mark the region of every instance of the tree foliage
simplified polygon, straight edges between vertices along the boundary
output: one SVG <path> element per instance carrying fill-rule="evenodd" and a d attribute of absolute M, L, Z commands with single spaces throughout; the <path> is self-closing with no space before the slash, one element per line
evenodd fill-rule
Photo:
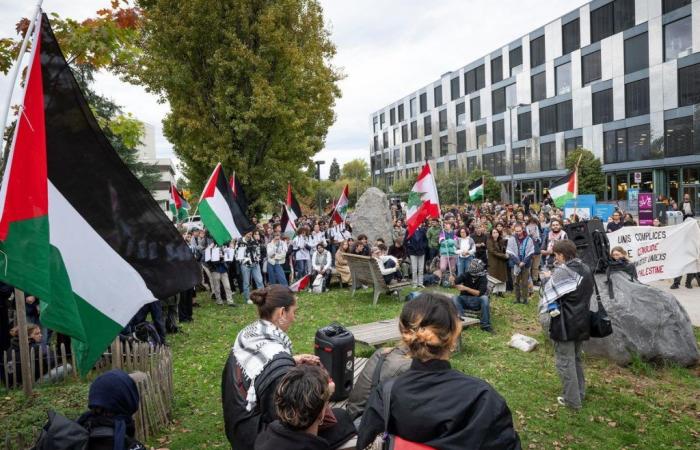
<path fill-rule="evenodd" d="M 569 154 L 566 160 L 566 166 L 568 170 L 573 170 L 580 159 L 578 174 L 578 190 L 579 194 L 595 194 L 598 199 L 602 199 L 605 191 L 605 176 L 602 170 L 602 165 L 600 160 L 590 151 L 586 149 L 578 148 Z"/>
<path fill-rule="evenodd" d="M 359 180 L 364 181 L 368 179 L 370 174 L 369 171 L 369 167 L 367 163 L 364 159 L 358 158 L 352 160 L 348 162 L 343 165 L 341 174 L 342 178 L 349 179 L 355 179 Z"/>
<path fill-rule="evenodd" d="M 222 162 L 227 171 L 235 170 L 245 188 L 254 209 L 259 211 L 267 203 L 272 204 L 283 196 L 288 181 L 300 186 L 303 171 L 313 155 L 322 149 L 328 129 L 334 120 L 333 106 L 340 93 L 337 83 L 342 76 L 329 62 L 336 50 L 323 23 L 322 9 L 316 0 L 245 1 L 175 0 L 140 0 L 144 20 L 143 55 L 133 75 L 170 104 L 171 110 L 164 122 L 164 132 L 183 163 L 184 173 L 194 185 L 203 185 L 216 163 Z"/>
<path fill-rule="evenodd" d="M 340 168 L 336 158 L 333 158 L 329 171 L 329 180 L 333 181 L 337 181 L 340 177 Z"/>

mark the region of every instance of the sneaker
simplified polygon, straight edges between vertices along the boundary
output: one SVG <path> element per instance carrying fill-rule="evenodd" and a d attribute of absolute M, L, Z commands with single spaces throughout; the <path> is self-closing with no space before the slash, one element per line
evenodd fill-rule
<path fill-rule="evenodd" d="M 422 289 L 426 287 L 422 284 L 420 282 L 417 286 L 417 287 Z"/>
<path fill-rule="evenodd" d="M 218 305 L 222 305 L 224 304 L 223 301 L 219 300 L 217 300 L 216 303 Z"/>
<path fill-rule="evenodd" d="M 566 406 L 566 404 L 564 398 L 565 397 L 559 396 L 557 398 L 557 403 L 562 406 Z"/>
<path fill-rule="evenodd" d="M 493 334 L 495 333 L 494 329 L 491 327 L 482 327 L 481 330 L 488 333 Z"/>
<path fill-rule="evenodd" d="M 245 302 L 250 305 L 254 304 L 253 303 L 252 300 L 249 299 Z"/>
<path fill-rule="evenodd" d="M 232 301 L 230 302 L 228 302 L 227 305 L 231 307 L 237 307 L 237 305 Z"/>
<path fill-rule="evenodd" d="M 690 283 L 686 283 L 685 285 L 686 289 L 692 289 L 692 285 Z"/>
<path fill-rule="evenodd" d="M 678 286 L 680 285 L 675 283 L 671 285 L 670 289 L 679 289 L 680 286 Z"/>

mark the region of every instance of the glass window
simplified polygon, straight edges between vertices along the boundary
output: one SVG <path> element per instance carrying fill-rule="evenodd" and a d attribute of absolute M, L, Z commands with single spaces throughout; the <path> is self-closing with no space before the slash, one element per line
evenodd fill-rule
<path fill-rule="evenodd" d="M 650 149 L 650 126 L 648 124 L 627 128 L 627 144 L 628 142 L 627 155 L 628 161 L 632 161 L 647 160 L 651 158 Z"/>
<path fill-rule="evenodd" d="M 416 143 L 414 146 L 414 161 L 419 163 L 422 159 L 422 147 L 421 143 Z"/>
<path fill-rule="evenodd" d="M 643 33 L 624 41 L 624 55 L 625 73 L 628 74 L 648 67 L 648 37 L 647 33 Z"/>
<path fill-rule="evenodd" d="M 416 106 L 416 98 L 412 98 L 409 103 L 410 115 L 411 118 L 415 117 L 417 113 Z"/>
<path fill-rule="evenodd" d="M 544 35 L 534 39 L 530 43 L 530 64 L 531 68 L 537 67 L 545 62 L 545 37 Z"/>
<path fill-rule="evenodd" d="M 505 175 L 505 151 L 504 151 L 483 155 L 483 168 L 494 176 L 501 176 Z"/>
<path fill-rule="evenodd" d="M 459 77 L 454 77 L 456 78 L 452 78 L 450 83 L 451 89 L 451 100 L 455 100 L 459 98 L 460 97 L 459 86 Z"/>
<path fill-rule="evenodd" d="M 601 79 L 601 56 L 600 51 L 595 51 L 595 52 L 582 56 L 582 80 L 583 86 L 594 81 Z"/>
<path fill-rule="evenodd" d="M 412 147 L 409 145 L 405 147 L 404 151 L 404 155 L 405 163 L 407 164 L 412 162 L 413 153 L 412 151 Z"/>
<path fill-rule="evenodd" d="M 448 140 L 448 136 L 445 135 L 440 137 L 440 156 L 444 156 L 448 154 L 449 152 Z"/>
<path fill-rule="evenodd" d="M 531 85 L 532 101 L 533 103 L 546 98 L 546 74 L 544 71 L 531 77 Z"/>
<path fill-rule="evenodd" d="M 666 61 L 692 54 L 692 26 L 691 15 L 685 18 L 675 21 L 664 26 L 664 57 Z"/>
<path fill-rule="evenodd" d="M 504 123 L 504 118 L 499 120 L 493 121 L 492 125 L 493 133 L 493 146 L 505 144 Z"/>
<path fill-rule="evenodd" d="M 457 143 L 457 153 L 462 153 L 466 152 L 466 132 L 465 130 L 461 130 L 456 133 Z"/>
<path fill-rule="evenodd" d="M 580 137 L 576 137 L 565 139 L 565 159 L 575 150 L 583 147 L 582 137 L 578 136 Z"/>
<path fill-rule="evenodd" d="M 599 124 L 613 121 L 613 93 L 612 89 L 613 88 L 601 91 L 592 93 L 592 116 L 593 124 Z"/>
<path fill-rule="evenodd" d="M 393 150 L 393 165 L 395 166 L 399 166 L 401 162 L 400 161 L 400 150 L 397 148 Z"/>
<path fill-rule="evenodd" d="M 426 140 L 424 144 L 425 148 L 425 160 L 432 159 L 433 155 L 432 154 L 432 140 Z"/>
<path fill-rule="evenodd" d="M 565 94 L 571 92 L 571 63 L 567 63 L 560 65 L 555 68 L 556 90 L 557 95 Z"/>
<path fill-rule="evenodd" d="M 457 167 L 457 161 L 455 160 L 452 160 L 448 161 L 448 171 L 451 172 L 455 171 Z"/>
<path fill-rule="evenodd" d="M 466 124 L 465 103 L 461 102 L 456 105 L 456 114 L 457 126 L 461 126 Z"/>
<path fill-rule="evenodd" d="M 431 120 L 431 115 L 429 114 L 425 116 L 423 120 L 424 124 L 424 136 L 428 136 L 432 134 Z"/>
<path fill-rule="evenodd" d="M 443 104 L 442 95 L 442 87 L 441 85 L 434 87 L 434 107 L 437 107 L 442 105 Z"/>
<path fill-rule="evenodd" d="M 384 149 L 388 148 L 389 144 L 388 132 L 386 131 L 384 132 L 383 133 L 383 149 Z"/>
<path fill-rule="evenodd" d="M 663 0 L 663 15 L 674 10 L 678 9 L 691 3 L 693 0 Z"/>
<path fill-rule="evenodd" d="M 492 91 L 492 114 L 498 114 L 504 112 L 506 108 L 505 88 L 500 88 Z"/>
<path fill-rule="evenodd" d="M 687 116 L 679 118 L 665 121 L 665 156 L 668 157 L 690 155 L 694 154 L 693 141 L 694 134 L 693 125 L 693 116 Z"/>
<path fill-rule="evenodd" d="M 479 90 L 484 88 L 485 86 L 485 67 L 486 66 L 482 65 L 475 69 L 475 75 L 476 89 Z"/>
<path fill-rule="evenodd" d="M 443 131 L 447 129 L 447 111 L 448 110 L 444 109 L 440 111 L 439 112 L 439 131 Z"/>
<path fill-rule="evenodd" d="M 475 121 L 480 119 L 481 117 L 480 104 L 480 96 L 471 99 L 470 102 L 470 110 L 471 116 L 470 114 L 471 121 Z"/>
<path fill-rule="evenodd" d="M 417 139 L 418 137 L 417 121 L 412 121 L 410 125 L 410 139 L 413 140 Z"/>
<path fill-rule="evenodd" d="M 679 106 L 685 106 L 700 103 L 700 64 L 696 64 L 691 66 L 685 67 L 678 70 L 678 84 Z"/>
<path fill-rule="evenodd" d="M 578 18 L 574 20 L 563 25 L 562 28 L 563 54 L 565 55 L 579 48 L 580 44 L 580 31 L 579 20 Z"/>
<path fill-rule="evenodd" d="M 476 68 L 469 71 L 465 73 L 465 93 L 469 94 L 485 87 L 485 71 L 484 64 Z"/>
<path fill-rule="evenodd" d="M 539 112 L 540 130 L 540 136 L 542 136 L 554 133 L 557 131 L 557 126 L 556 105 L 553 105 L 545 107 L 541 107 Z"/>
<path fill-rule="evenodd" d="M 510 77 L 514 76 L 522 71 L 522 47 L 520 46 L 509 51 Z"/>
<path fill-rule="evenodd" d="M 386 114 L 382 113 L 380 115 L 380 128 L 383 128 L 385 123 L 385 115 Z"/>
<path fill-rule="evenodd" d="M 408 126 L 404 124 L 404 125 L 401 126 L 401 131 L 402 143 L 404 143 L 408 141 L 409 140 L 408 131 Z"/>
<path fill-rule="evenodd" d="M 604 133 L 604 164 L 610 164 L 616 162 L 616 131 L 609 131 Z"/>
<path fill-rule="evenodd" d="M 375 152 L 379 150 L 378 136 L 376 134 L 373 138 L 373 143 L 372 152 Z"/>
<path fill-rule="evenodd" d="M 540 145 L 540 170 L 545 171 L 552 170 L 556 169 L 556 142 L 550 142 L 548 143 L 544 143 Z"/>
<path fill-rule="evenodd" d="M 487 129 L 486 124 L 482 124 L 484 125 L 478 125 L 476 128 L 477 148 L 480 149 L 486 148 L 487 144 Z"/>
<path fill-rule="evenodd" d="M 515 106 L 517 103 L 517 95 L 516 84 L 514 83 L 505 87 L 506 106 L 509 107 Z"/>
<path fill-rule="evenodd" d="M 405 117 L 404 116 L 404 106 L 405 105 L 401 104 L 399 105 L 398 106 L 398 121 L 400 122 L 404 121 Z"/>
<path fill-rule="evenodd" d="M 513 173 L 518 174 L 526 172 L 526 149 L 523 147 L 519 148 L 513 148 Z"/>
<path fill-rule="evenodd" d="M 439 173 L 437 174 L 444 173 L 444 162 L 438 162 L 436 165 L 436 172 Z"/>
<path fill-rule="evenodd" d="M 427 93 L 423 93 L 419 95 L 419 101 L 420 113 L 423 113 L 427 111 Z"/>
<path fill-rule="evenodd" d="M 571 100 L 563 102 L 556 104 L 557 118 L 557 131 L 560 132 L 569 130 L 573 128 L 572 104 Z"/>
<path fill-rule="evenodd" d="M 375 116 L 373 118 L 373 133 L 377 133 L 378 129 L 378 118 L 379 117 Z"/>
<path fill-rule="evenodd" d="M 648 78 L 625 84 L 625 97 L 626 117 L 633 117 L 650 113 L 649 112 L 649 82 Z"/>
<path fill-rule="evenodd" d="M 477 157 L 475 156 L 469 156 L 471 157 L 467 157 L 467 172 L 471 172 L 477 169 Z"/>
<path fill-rule="evenodd" d="M 635 0 L 616 0 L 590 12 L 591 40 L 592 43 L 599 41 L 614 34 L 635 26 Z"/>
<path fill-rule="evenodd" d="M 400 132 L 399 128 L 393 128 L 393 145 L 397 145 L 400 143 L 399 138 L 399 132 Z"/>
<path fill-rule="evenodd" d="M 618 33 L 635 26 L 635 0 L 615 0 L 613 4 L 614 12 L 614 33 Z"/>
<path fill-rule="evenodd" d="M 503 71 L 502 58 L 503 57 L 499 56 L 491 60 L 491 80 L 492 84 L 503 80 Z"/>
<path fill-rule="evenodd" d="M 528 112 L 522 113 L 518 115 L 518 140 L 527 139 L 532 138 L 531 123 L 531 114 L 528 110 Z"/>
<path fill-rule="evenodd" d="M 391 108 L 390 111 L 390 125 L 393 126 L 396 122 L 396 113 L 395 108 Z"/>

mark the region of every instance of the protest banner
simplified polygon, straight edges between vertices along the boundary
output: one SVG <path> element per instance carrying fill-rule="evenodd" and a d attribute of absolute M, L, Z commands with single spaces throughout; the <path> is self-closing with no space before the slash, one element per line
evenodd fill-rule
<path fill-rule="evenodd" d="M 627 251 L 630 261 L 635 265 L 639 280 L 645 282 L 673 278 L 684 274 L 700 272 L 700 228 L 696 220 L 689 219 L 678 225 L 662 227 L 635 226 L 625 227 L 607 235 L 611 246 L 621 246 Z"/>

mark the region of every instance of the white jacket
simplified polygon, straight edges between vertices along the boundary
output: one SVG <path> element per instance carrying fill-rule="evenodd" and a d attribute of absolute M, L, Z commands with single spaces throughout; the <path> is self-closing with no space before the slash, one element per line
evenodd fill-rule
<path fill-rule="evenodd" d="M 268 264 L 272 265 L 283 264 L 286 258 L 288 247 L 287 243 L 280 239 L 276 244 L 273 240 L 267 244 L 267 256 Z"/>
<path fill-rule="evenodd" d="M 312 270 L 319 272 L 324 272 L 331 268 L 331 263 L 332 257 L 328 251 L 324 251 L 322 255 L 325 255 L 325 263 L 322 267 L 318 260 L 320 255 L 319 252 L 314 252 L 312 258 Z"/>
<path fill-rule="evenodd" d="M 459 247 L 456 253 L 459 257 L 466 258 L 470 256 L 474 256 L 476 249 L 474 240 L 470 237 L 465 238 L 459 238 L 458 241 Z"/>

